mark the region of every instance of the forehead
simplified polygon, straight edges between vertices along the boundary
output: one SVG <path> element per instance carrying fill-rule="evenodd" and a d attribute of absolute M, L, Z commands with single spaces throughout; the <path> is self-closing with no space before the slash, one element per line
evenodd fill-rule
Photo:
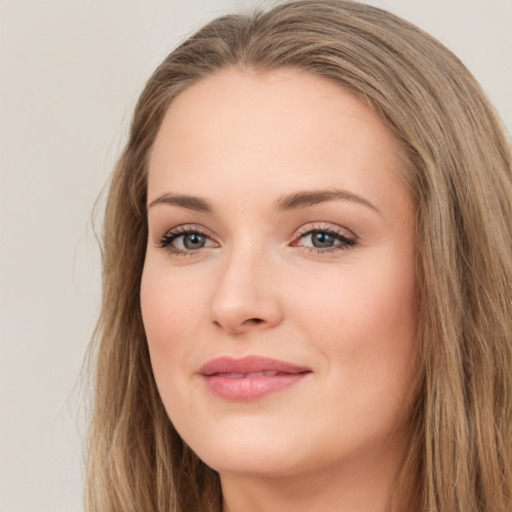
<path fill-rule="evenodd" d="M 164 118 L 152 151 L 150 162 L 148 199 L 164 187 L 187 193 L 208 194 L 213 184 L 227 191 L 236 189 L 250 200 L 254 192 L 265 187 L 278 193 L 287 193 L 291 184 L 302 189 L 342 186 L 356 193 L 371 193 L 372 188 L 394 186 L 401 162 L 402 149 L 390 129 L 372 109 L 346 90 L 327 79 L 292 69 L 261 73 L 231 69 L 226 69 L 191 86 L 175 98 Z"/>

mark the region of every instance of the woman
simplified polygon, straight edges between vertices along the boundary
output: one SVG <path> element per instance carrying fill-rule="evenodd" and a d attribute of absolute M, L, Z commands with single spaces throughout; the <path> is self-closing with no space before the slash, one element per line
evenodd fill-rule
<path fill-rule="evenodd" d="M 510 511 L 512 506 L 512 233 L 512 169 L 510 147 L 499 120 L 472 76 L 448 50 L 410 24 L 376 8 L 341 0 L 306 0 L 284 4 L 251 17 L 229 16 L 210 23 L 169 55 L 150 79 L 136 107 L 129 140 L 112 179 L 105 217 L 103 308 L 97 331 L 96 406 L 92 423 L 88 470 L 88 511 L 283 511 Z"/>

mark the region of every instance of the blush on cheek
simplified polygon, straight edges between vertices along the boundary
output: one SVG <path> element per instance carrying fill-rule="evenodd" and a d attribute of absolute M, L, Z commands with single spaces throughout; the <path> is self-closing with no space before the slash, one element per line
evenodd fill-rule
<path fill-rule="evenodd" d="M 189 379 L 193 376 L 196 369 L 194 365 L 198 357 L 191 355 L 196 349 L 202 331 L 199 324 L 204 321 L 204 308 L 198 298 L 197 288 L 183 285 L 172 280 L 169 275 L 158 275 L 158 271 L 146 270 L 141 283 L 141 305 L 143 321 L 154 375 L 161 398 L 171 420 L 180 408 L 180 404 L 190 404 L 190 398 L 184 399 L 182 395 L 188 396 L 191 388 Z"/>
<path fill-rule="evenodd" d="M 197 325 L 200 321 L 199 305 L 197 288 L 187 283 L 182 284 L 177 280 L 173 280 L 171 275 L 158 275 L 156 271 L 145 271 L 141 283 L 141 305 L 143 320 L 147 337 L 150 343 L 160 340 L 167 342 L 171 339 L 185 339 L 197 331 Z"/>

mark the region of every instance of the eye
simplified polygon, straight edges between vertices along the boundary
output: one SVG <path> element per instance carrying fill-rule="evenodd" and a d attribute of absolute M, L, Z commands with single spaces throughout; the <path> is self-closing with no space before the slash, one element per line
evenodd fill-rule
<path fill-rule="evenodd" d="M 346 229 L 346 234 L 331 227 L 327 228 L 315 227 L 312 229 L 308 229 L 301 233 L 299 235 L 295 242 L 292 243 L 292 246 L 299 246 L 311 250 L 312 252 L 323 253 L 348 249 L 356 244 L 356 237 Z"/>
<path fill-rule="evenodd" d="M 180 226 L 168 232 L 160 239 L 159 247 L 166 248 L 169 252 L 173 254 L 190 255 L 198 252 L 200 249 L 219 246 L 211 238 L 198 227 Z"/>
<path fill-rule="evenodd" d="M 183 248 L 189 250 L 199 249 L 205 246 L 207 241 L 207 237 L 198 233 L 192 233 L 184 235 L 177 237 L 173 240 L 173 245 L 178 248 Z"/>

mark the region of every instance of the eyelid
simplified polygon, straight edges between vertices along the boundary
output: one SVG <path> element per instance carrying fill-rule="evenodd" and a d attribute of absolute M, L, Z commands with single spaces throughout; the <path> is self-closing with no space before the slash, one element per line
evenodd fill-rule
<path fill-rule="evenodd" d="M 323 231 L 343 237 L 354 241 L 354 242 L 358 241 L 357 235 L 350 230 L 344 227 L 339 226 L 334 224 L 321 222 L 313 222 L 304 225 L 299 228 L 294 235 L 294 239 L 299 238 L 316 231 Z"/>
<path fill-rule="evenodd" d="M 157 236 L 158 241 L 159 240 L 167 236 L 176 235 L 182 235 L 192 233 L 199 233 L 212 239 L 216 238 L 214 234 L 210 230 L 203 226 L 199 224 L 193 223 L 187 223 L 183 224 L 179 224 L 171 228 L 165 230 L 162 234 Z"/>
<path fill-rule="evenodd" d="M 293 247 L 299 247 L 315 254 L 326 255 L 324 254 L 345 250 L 356 245 L 358 242 L 358 237 L 351 231 L 346 228 L 328 223 L 318 222 L 307 224 L 299 228 L 299 229 L 294 236 L 293 241 L 290 245 Z M 322 232 L 338 238 L 339 244 L 322 248 L 320 247 L 314 247 L 299 243 L 301 239 L 316 232 Z"/>

